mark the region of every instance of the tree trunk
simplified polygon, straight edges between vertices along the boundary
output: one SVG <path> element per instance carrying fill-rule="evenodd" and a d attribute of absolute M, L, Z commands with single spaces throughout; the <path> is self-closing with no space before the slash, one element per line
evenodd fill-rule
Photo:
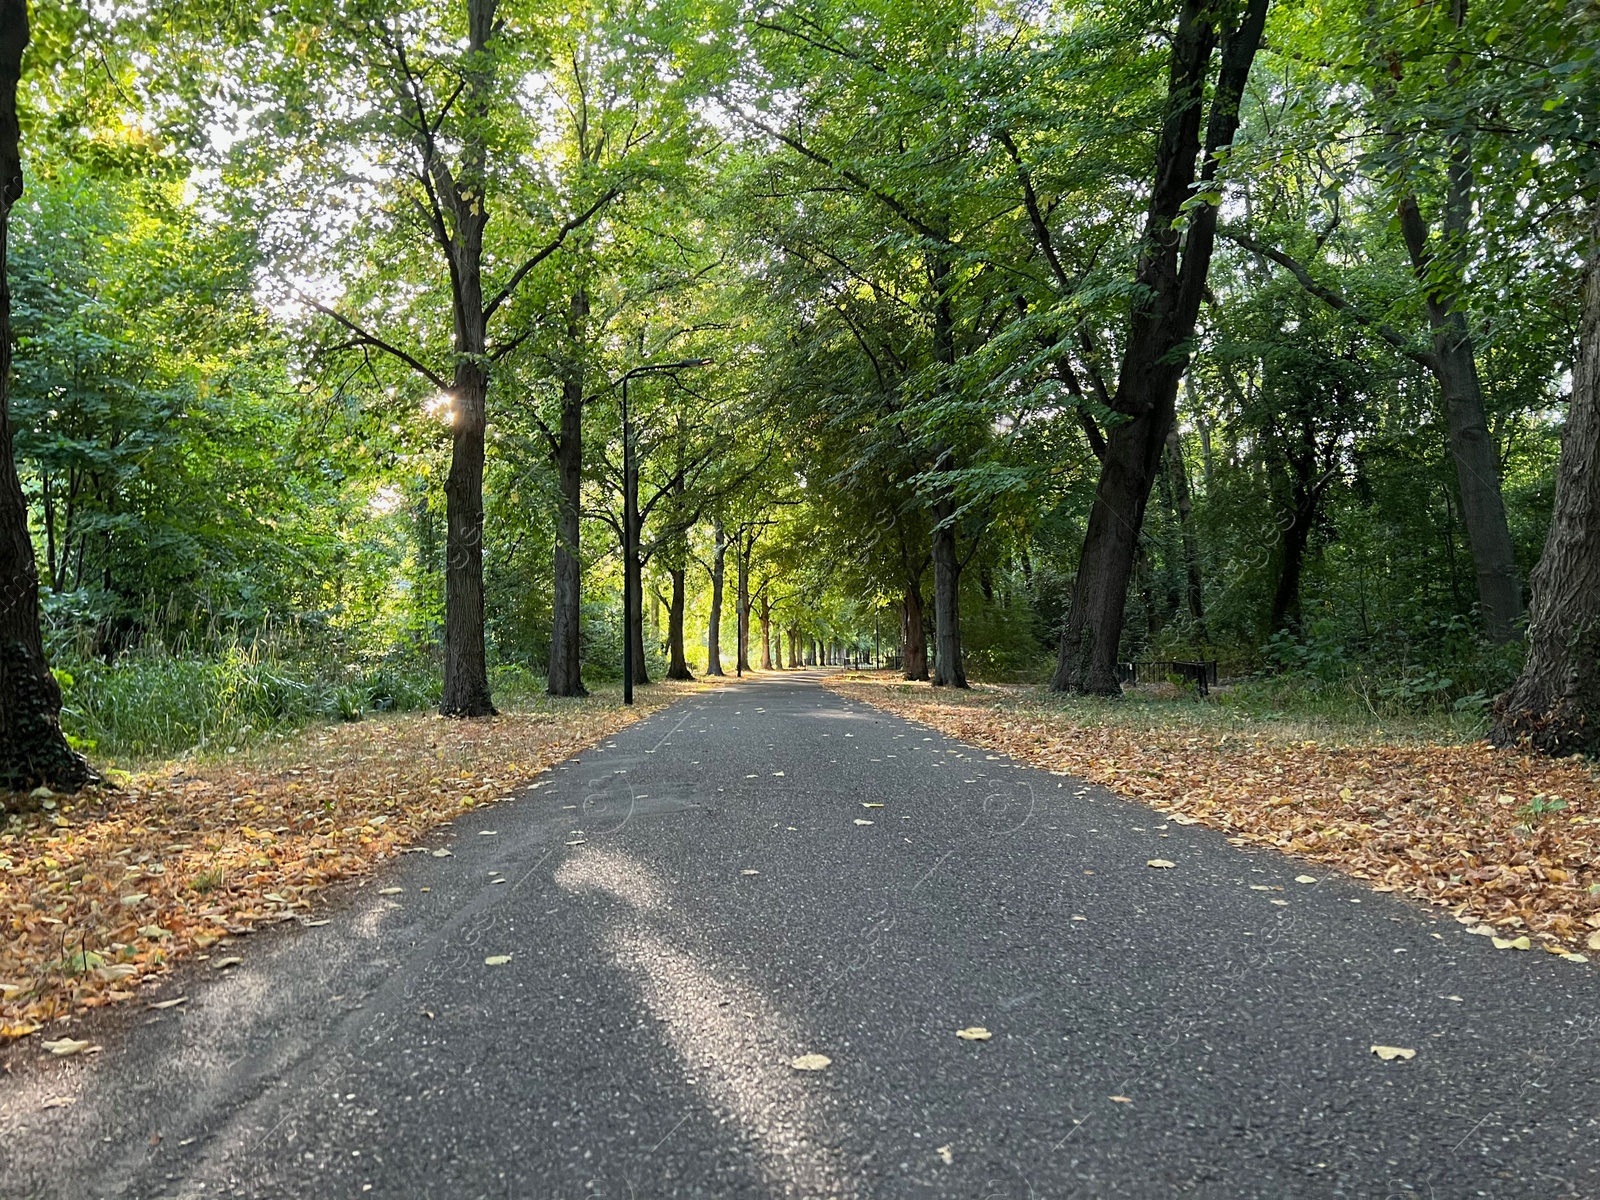
<path fill-rule="evenodd" d="M 800 666 L 799 633 L 797 627 L 791 627 L 788 633 L 789 665 L 791 669 Z"/>
<path fill-rule="evenodd" d="M 924 628 L 923 599 L 919 587 L 907 587 L 901 607 L 901 640 L 903 648 L 903 674 L 905 679 L 913 681 L 925 681 L 929 679 L 927 646 Z"/>
<path fill-rule="evenodd" d="M 1231 144 L 1239 122 L 1239 105 L 1266 19 L 1268 0 L 1248 0 L 1238 28 L 1222 30 L 1220 67 L 1206 124 L 1205 159 L 1199 172 L 1201 112 L 1218 25 L 1230 8 L 1217 0 L 1186 0 L 1172 44 L 1168 92 L 1143 245 L 1136 271 L 1137 299 L 1132 312 L 1112 408 L 1128 419 L 1111 430 L 1106 449 L 1051 687 L 1057 689 L 1118 696 L 1117 660 L 1135 549 L 1155 471 L 1174 417 L 1177 387 L 1184 373 L 1215 242 L 1216 203 L 1191 201 L 1206 194 L 1216 175 L 1219 153 Z"/>
<path fill-rule="evenodd" d="M 487 328 L 482 289 L 483 232 L 488 218 L 482 200 L 486 155 L 482 132 L 475 132 L 463 151 L 460 178 L 449 178 L 441 163 L 436 163 L 435 187 L 455 220 L 449 243 L 456 358 L 452 397 L 453 431 L 451 464 L 445 487 L 447 525 L 445 657 L 441 712 L 445 716 L 477 717 L 495 714 L 487 678 L 482 551 L 487 375 Z M 469 53 L 476 64 L 467 75 L 467 100 L 472 113 L 486 122 L 493 81 L 487 76 L 496 5 L 494 0 L 467 0 Z"/>
<path fill-rule="evenodd" d="M 761 600 L 760 613 L 760 622 L 762 638 L 761 669 L 768 672 L 773 669 L 771 642 L 770 602 L 767 596 L 763 595 Z"/>
<path fill-rule="evenodd" d="M 1528 657 L 1523 671 L 1511 689 L 1497 700 L 1493 740 L 1503 746 L 1525 739 L 1549 754 L 1600 753 L 1600 201 L 1593 205 L 1577 359 L 1574 364 L 1572 397 L 1562 439 L 1553 515 L 1543 554 L 1532 576 Z"/>
<path fill-rule="evenodd" d="M 707 661 L 706 676 L 720 676 L 724 674 L 720 660 L 720 640 L 721 614 L 725 581 L 725 559 L 727 542 L 723 524 L 719 520 L 714 523 L 714 554 L 711 574 L 712 590 L 712 599 L 707 631 Z"/>
<path fill-rule="evenodd" d="M 1428 247 L 1428 230 L 1413 195 L 1407 195 L 1399 205 L 1400 224 L 1415 271 L 1427 283 L 1426 304 L 1433 336 L 1433 352 L 1429 359 L 1441 390 L 1458 481 L 1463 521 L 1474 558 L 1480 608 L 1486 636 L 1497 644 L 1517 637 L 1516 623 L 1523 614 L 1522 593 L 1502 494 L 1497 450 L 1489 432 L 1473 340 L 1452 288 L 1430 280 L 1432 255 Z M 1470 204 L 1470 169 L 1452 164 L 1444 232 L 1447 241 L 1466 237 L 1466 209 Z"/>
<path fill-rule="evenodd" d="M 582 351 L 583 323 L 590 309 L 586 290 L 578 286 L 570 299 L 568 325 L 568 350 L 572 358 L 563 368 L 560 425 L 553 457 L 558 479 L 558 527 L 554 558 L 553 616 L 547 691 L 552 696 L 587 696 L 581 677 L 581 595 L 582 569 L 580 553 L 582 465 L 583 368 Z"/>
<path fill-rule="evenodd" d="M 28 511 L 15 464 L 9 407 L 12 342 L 10 324 L 11 307 L 7 255 L 10 210 L 23 193 L 16 97 L 23 57 L 30 35 L 26 0 L 0 0 L 0 789 L 20 791 L 43 785 L 64 791 L 76 791 L 93 777 L 85 761 L 68 747 L 59 722 L 61 695 L 44 656 L 39 615 L 37 564 L 28 526 Z"/>
<path fill-rule="evenodd" d="M 1290 466 L 1293 473 L 1291 485 L 1292 511 L 1281 543 L 1278 576 L 1269 623 L 1270 633 L 1285 631 L 1299 634 L 1301 623 L 1300 589 L 1305 553 L 1316 516 L 1318 490 L 1315 477 L 1314 447 L 1302 447 L 1300 452 L 1290 456 Z"/>
<path fill-rule="evenodd" d="M 933 686 L 949 686 L 961 689 L 968 688 L 963 666 L 959 625 L 959 579 L 960 571 L 953 520 L 954 500 L 942 498 L 932 506 L 935 525 L 932 535 L 932 553 L 934 573 L 936 649 L 933 678 Z"/>
<path fill-rule="evenodd" d="M 749 589 L 749 552 L 745 543 L 745 535 L 741 532 L 736 550 L 736 583 L 737 635 L 737 669 L 741 674 L 751 669 L 749 660 L 750 616 L 751 603 Z"/>
<path fill-rule="evenodd" d="M 642 568 L 635 571 L 632 586 L 633 594 L 631 604 L 634 619 L 628 632 L 633 644 L 633 683 L 637 686 L 648 685 L 650 681 L 645 656 Z"/>
<path fill-rule="evenodd" d="M 686 602 L 686 568 L 678 567 L 669 570 L 672 583 L 672 592 L 669 610 L 669 641 L 670 661 L 666 678 L 677 680 L 689 680 L 693 677 L 686 660 L 684 641 L 684 618 Z"/>
<path fill-rule="evenodd" d="M 1186 595 L 1189 610 L 1200 643 L 1204 645 L 1208 640 L 1205 624 L 1201 568 L 1199 560 L 1198 540 L 1193 513 L 1192 501 L 1181 438 L 1175 425 L 1168 433 L 1167 452 L 1174 496 L 1178 511 L 1187 584 Z"/>

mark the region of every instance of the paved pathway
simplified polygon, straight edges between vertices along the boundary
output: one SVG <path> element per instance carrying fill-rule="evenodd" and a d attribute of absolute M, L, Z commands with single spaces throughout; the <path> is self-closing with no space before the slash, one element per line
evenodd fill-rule
<path fill-rule="evenodd" d="M 555 770 L 513 802 L 467 816 L 429 840 L 453 857 L 413 856 L 354 893 L 324 926 L 247 941 L 244 965 L 87 1062 L 0 1084 L 0 1197 L 266 1197 L 1062 1197 L 1600 1197 L 1600 973 L 1535 953 L 1498 952 L 1454 923 L 1334 877 L 1301 886 L 1305 865 L 1176 824 L 1094 787 L 1010 763 L 826 691 L 812 674 L 745 684 L 685 700 Z M 1416 1049 L 1414 1061 L 1379 1062 L 1372 1043 Z M 788 1063 L 806 1053 L 831 1057 L 825 1071 L 797 1072 Z M 43 1097 L 76 1094 L 72 1107 L 41 1112 Z M 988 1042 L 957 1038 L 970 1025 L 993 1031 Z"/>

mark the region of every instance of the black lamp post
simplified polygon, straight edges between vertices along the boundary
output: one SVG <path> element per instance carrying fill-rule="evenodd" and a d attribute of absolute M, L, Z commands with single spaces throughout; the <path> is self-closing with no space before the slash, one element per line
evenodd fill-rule
<path fill-rule="evenodd" d="M 643 365 L 631 369 L 621 377 L 621 417 L 623 444 L 623 479 L 624 501 L 623 530 L 624 582 L 624 703 L 633 705 L 633 631 L 635 614 L 642 605 L 641 583 L 637 558 L 639 529 L 638 516 L 637 477 L 632 455 L 632 434 L 628 403 L 628 383 L 634 376 L 711 365 L 711 359 L 690 359 L 675 362 Z"/>

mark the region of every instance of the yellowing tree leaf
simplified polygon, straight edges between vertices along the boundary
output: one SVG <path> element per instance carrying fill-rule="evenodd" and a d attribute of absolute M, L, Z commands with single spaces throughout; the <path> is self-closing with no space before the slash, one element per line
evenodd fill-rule
<path fill-rule="evenodd" d="M 1113 1102 L 1124 1104 L 1131 1104 L 1132 1102 L 1131 1098 L 1120 1095 L 1113 1095 L 1108 1098 Z"/>
<path fill-rule="evenodd" d="M 1318 883 L 1318 878 L 1305 874 L 1295 876 L 1295 882 L 1300 884 L 1307 885 Z"/>
<path fill-rule="evenodd" d="M 1415 1057 L 1416 1053 L 1415 1049 L 1404 1048 L 1373 1044 L 1370 1050 L 1383 1061 L 1404 1060 L 1409 1060 Z"/>
<path fill-rule="evenodd" d="M 404 892 L 404 888 L 396 886 L 379 889 L 377 895 L 386 896 L 400 894 Z"/>
<path fill-rule="evenodd" d="M 1586 947 L 1591 950 L 1600 951 L 1600 928 L 1589 934 L 1586 940 Z"/>
<path fill-rule="evenodd" d="M 956 1031 L 956 1036 L 965 1040 L 974 1041 L 986 1041 L 992 1038 L 991 1032 L 982 1026 L 973 1026 Z"/>
<path fill-rule="evenodd" d="M 512 960 L 512 955 L 508 954 L 502 955 L 492 955 L 485 958 L 485 965 L 496 966 L 508 964 Z"/>
<path fill-rule="evenodd" d="M 1152 868 L 1161 869 L 1167 869 L 1174 868 L 1176 864 L 1169 860 L 1157 858 L 1147 861 L 1147 866 Z"/>
<path fill-rule="evenodd" d="M 790 1060 L 790 1065 L 794 1070 L 813 1071 L 820 1071 L 831 1065 L 832 1060 L 828 1056 L 817 1053 L 809 1053 Z"/>
<path fill-rule="evenodd" d="M 18 1039 L 30 1035 L 42 1027 L 39 1023 L 31 1021 L 25 1021 L 14 1023 L 0 1024 L 0 1041 Z"/>
<path fill-rule="evenodd" d="M 242 958 L 233 956 L 216 959 L 212 964 L 212 969 L 218 971 L 227 969 L 242 964 Z"/>
<path fill-rule="evenodd" d="M 951 1145 L 947 1144 L 936 1149 L 936 1153 L 947 1166 L 953 1163 L 953 1151 Z"/>
<path fill-rule="evenodd" d="M 883 802 L 862 802 L 862 807 L 871 809 L 884 807 Z"/>
<path fill-rule="evenodd" d="M 1530 939 L 1524 934 L 1515 938 L 1508 939 L 1495 936 L 1491 938 L 1493 946 L 1497 949 L 1512 949 L 1523 951 L 1531 949 Z"/>

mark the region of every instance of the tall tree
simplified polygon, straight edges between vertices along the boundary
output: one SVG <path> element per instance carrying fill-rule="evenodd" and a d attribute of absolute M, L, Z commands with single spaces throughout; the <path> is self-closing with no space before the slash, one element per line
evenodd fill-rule
<path fill-rule="evenodd" d="M 45 659 L 40 624 L 37 563 L 28 525 L 28 511 L 16 467 L 9 398 L 12 363 L 11 304 L 7 249 L 11 210 L 23 194 L 17 93 L 30 32 L 27 0 L 0 0 L 0 787 L 19 790 L 42 784 L 74 792 L 91 778 L 86 762 L 69 748 L 60 726 L 61 693 Z"/>
<path fill-rule="evenodd" d="M 1111 409 L 1123 419 L 1108 438 L 1052 684 L 1053 689 L 1114 695 L 1120 693 L 1117 662 L 1129 583 L 1149 492 L 1174 415 L 1177 390 L 1186 366 L 1214 246 L 1219 196 L 1214 190 L 1221 161 L 1239 126 L 1241 101 L 1267 18 L 1268 0 L 1249 0 L 1233 25 L 1234 8 L 1217 0 L 1185 0 L 1172 35 L 1166 104 L 1156 152 L 1145 232 L 1135 273 L 1137 288 Z M 1220 43 L 1220 57 L 1201 144 L 1202 116 L 1213 56 Z"/>

